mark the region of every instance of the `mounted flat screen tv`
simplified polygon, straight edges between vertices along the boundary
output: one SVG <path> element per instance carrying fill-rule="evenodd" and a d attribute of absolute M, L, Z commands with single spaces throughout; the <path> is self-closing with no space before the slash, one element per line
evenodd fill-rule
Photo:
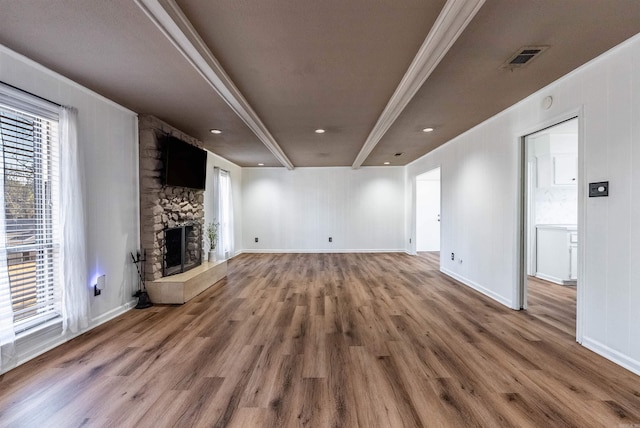
<path fill-rule="evenodd" d="M 169 186 L 183 187 L 194 189 L 205 189 L 207 155 L 206 151 L 173 137 L 168 136 L 163 139 L 162 143 L 164 171 L 163 178 L 163 184 Z"/>

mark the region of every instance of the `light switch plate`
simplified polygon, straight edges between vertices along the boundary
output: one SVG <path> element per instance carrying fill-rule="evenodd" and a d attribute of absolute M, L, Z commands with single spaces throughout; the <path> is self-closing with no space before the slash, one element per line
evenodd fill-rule
<path fill-rule="evenodd" d="M 609 190 L 609 181 L 601 182 L 589 183 L 589 197 L 603 197 L 608 196 Z"/>

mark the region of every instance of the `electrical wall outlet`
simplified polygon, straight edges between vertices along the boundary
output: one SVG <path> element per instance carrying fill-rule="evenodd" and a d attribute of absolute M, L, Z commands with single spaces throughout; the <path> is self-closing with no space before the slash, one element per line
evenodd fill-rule
<path fill-rule="evenodd" d="M 329 237 L 328 240 L 331 244 L 332 241 L 332 237 Z"/>
<path fill-rule="evenodd" d="M 451 260 L 455 260 L 455 255 L 452 251 L 451 256 Z"/>
<path fill-rule="evenodd" d="M 257 237 L 254 238 L 256 244 L 257 243 L 259 242 L 259 238 Z"/>
<path fill-rule="evenodd" d="M 97 278 L 97 282 L 94 286 L 94 296 L 99 296 L 104 288 L 105 288 L 106 282 L 106 275 L 103 274 Z"/>

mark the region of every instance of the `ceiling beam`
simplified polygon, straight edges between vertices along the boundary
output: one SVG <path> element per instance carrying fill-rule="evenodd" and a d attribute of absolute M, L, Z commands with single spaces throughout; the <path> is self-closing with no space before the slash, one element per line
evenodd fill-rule
<path fill-rule="evenodd" d="M 135 0 L 137 4 L 151 20 L 198 72 L 213 88 L 271 152 L 282 165 L 292 170 L 294 166 L 256 113 L 227 74 L 174 0 Z"/>
<path fill-rule="evenodd" d="M 418 91 L 484 3 L 486 0 L 447 0 L 447 1 L 422 45 L 400 83 L 381 114 L 362 147 L 353 164 L 353 168 L 359 168 Z"/>

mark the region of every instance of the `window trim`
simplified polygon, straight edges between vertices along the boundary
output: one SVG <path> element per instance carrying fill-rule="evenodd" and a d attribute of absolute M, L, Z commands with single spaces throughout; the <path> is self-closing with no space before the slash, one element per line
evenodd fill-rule
<path fill-rule="evenodd" d="M 23 337 L 61 323 L 62 319 L 62 287 L 57 272 L 61 269 L 59 255 L 61 243 L 61 236 L 58 228 L 53 226 L 50 246 L 53 253 L 49 257 L 53 257 L 51 268 L 53 274 L 51 287 L 45 286 L 56 294 L 56 298 L 44 306 L 45 310 L 42 314 L 12 322 L 17 337 Z M 56 128 L 60 127 L 59 105 L 42 98 L 1 82 L 0 83 L 0 105 L 5 108 L 37 117 L 56 124 Z M 49 168 L 54 168 L 50 171 L 51 179 L 55 181 L 55 185 L 59 187 L 60 179 L 59 161 L 52 166 L 49 159 Z M 56 135 L 52 149 L 59 152 L 59 141 Z M 14 248 L 6 247 L 6 243 L 2 243 L 7 255 L 13 252 Z M 59 210 L 59 202 L 56 198 L 50 202 L 56 206 L 55 211 Z M 52 213 L 51 221 L 55 220 L 60 215 Z M 1 179 L 5 177 L 3 172 Z M 59 157 L 59 153 L 54 156 Z M 38 233 L 43 232 L 38 229 Z"/>
<path fill-rule="evenodd" d="M 24 91 L 0 81 L 0 104 L 5 104 L 13 108 L 18 109 L 31 114 L 43 117 L 44 119 L 59 121 L 59 109 L 60 105 L 33 94 Z"/>

